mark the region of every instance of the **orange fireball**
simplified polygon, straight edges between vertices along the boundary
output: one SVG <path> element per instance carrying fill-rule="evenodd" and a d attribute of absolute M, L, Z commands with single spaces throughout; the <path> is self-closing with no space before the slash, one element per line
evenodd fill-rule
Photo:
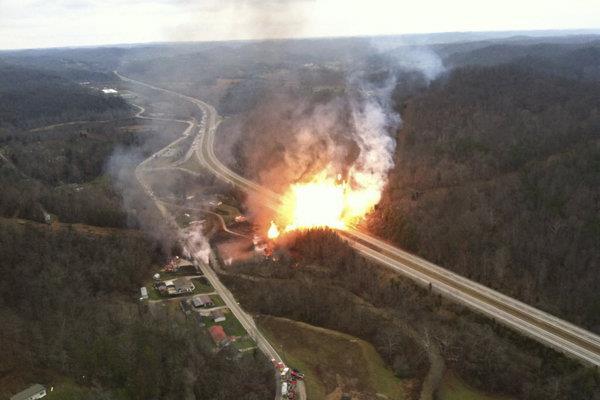
<path fill-rule="evenodd" d="M 381 184 L 368 174 L 350 171 L 347 181 L 343 181 L 340 174 L 330 173 L 329 169 L 325 169 L 306 182 L 292 184 L 284 195 L 282 204 L 279 210 L 280 219 L 286 222 L 286 231 L 324 227 L 336 229 L 344 229 L 361 219 L 379 202 L 381 195 Z"/>

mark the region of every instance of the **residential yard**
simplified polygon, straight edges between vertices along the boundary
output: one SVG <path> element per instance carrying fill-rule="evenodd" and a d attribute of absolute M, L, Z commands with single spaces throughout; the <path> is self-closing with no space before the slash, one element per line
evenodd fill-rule
<path fill-rule="evenodd" d="M 226 321 L 215 323 L 211 317 L 202 317 L 207 331 L 212 326 L 217 325 L 221 325 L 228 336 L 235 336 L 240 338 L 231 344 L 233 346 L 238 350 L 242 350 L 256 347 L 256 343 L 252 339 L 248 337 L 245 329 L 233 314 L 228 310 L 225 311 Z"/>
<path fill-rule="evenodd" d="M 232 344 L 236 349 L 241 350 L 253 348 L 256 348 L 256 343 L 250 338 L 242 338 L 244 339 L 239 339 L 232 343 Z"/>
<path fill-rule="evenodd" d="M 214 289 L 208 282 L 205 277 L 198 277 L 196 278 L 192 278 L 192 281 L 195 287 L 193 294 L 199 294 L 210 293 L 215 291 Z"/>
<path fill-rule="evenodd" d="M 227 335 L 232 336 L 245 336 L 247 333 L 245 329 L 233 314 L 229 310 L 225 310 L 225 314 L 226 320 L 222 322 L 216 323 L 213 321 L 211 317 L 204 317 L 204 321 L 207 328 L 214 325 L 221 325 L 224 329 Z"/>
<path fill-rule="evenodd" d="M 214 288 L 210 285 L 204 277 L 198 276 L 199 277 L 190 278 L 195 286 L 194 292 L 171 296 L 162 296 L 154 287 L 154 281 L 150 280 L 145 283 L 148 293 L 149 300 L 165 300 L 180 297 L 184 297 L 214 292 Z M 168 280 L 180 278 L 183 275 L 172 273 L 161 273 L 161 280 Z M 224 305 L 224 303 L 220 297 L 216 295 L 217 300 L 211 296 L 216 305 Z M 217 304 L 218 300 L 222 303 Z"/>
<path fill-rule="evenodd" d="M 159 292 L 154 288 L 152 279 L 149 281 L 145 282 L 144 286 L 145 286 L 148 292 L 148 296 L 149 300 L 162 300 L 166 298 L 166 297 L 161 296 Z"/>
<path fill-rule="evenodd" d="M 323 399 L 334 393 L 339 397 L 342 393 L 350 393 L 353 399 L 371 399 L 379 397 L 378 393 L 390 399 L 404 399 L 410 381 L 397 378 L 385 364 L 372 345 L 353 336 L 291 320 L 267 316 L 263 316 L 256 320 L 260 328 L 283 358 L 287 364 L 305 373 L 308 399 Z"/>
<path fill-rule="evenodd" d="M 441 400 L 510 400 L 509 398 L 497 396 L 489 395 L 470 387 L 462 381 L 459 377 L 449 371 L 444 377 L 441 387 L 438 394 L 438 398 Z"/>
<path fill-rule="evenodd" d="M 222 298 L 218 295 L 214 294 L 215 295 L 210 295 L 210 297 L 213 302 L 215 306 L 224 306 L 225 304 L 225 303 Z"/>

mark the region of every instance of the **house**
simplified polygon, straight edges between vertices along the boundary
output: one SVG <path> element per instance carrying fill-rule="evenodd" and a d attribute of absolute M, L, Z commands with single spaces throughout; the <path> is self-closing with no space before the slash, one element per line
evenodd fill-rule
<path fill-rule="evenodd" d="M 226 320 L 226 319 L 222 310 L 213 310 L 215 311 L 211 311 L 211 317 L 212 317 L 214 322 L 222 322 Z"/>
<path fill-rule="evenodd" d="M 228 342 L 228 338 L 222 326 L 218 325 L 214 325 L 209 328 L 209 332 L 211 336 L 211 337 L 217 346 L 222 346 L 227 344 Z"/>
<path fill-rule="evenodd" d="M 141 300 L 147 300 L 148 298 L 148 292 L 146 287 L 141 287 L 140 290 L 141 296 Z"/>
<path fill-rule="evenodd" d="M 41 398 L 46 396 L 46 388 L 39 384 L 34 384 L 28 388 L 12 396 L 9 400 L 33 400 Z"/>
<path fill-rule="evenodd" d="M 183 278 L 177 278 L 179 279 L 163 281 L 165 288 L 168 295 L 176 295 L 180 294 L 191 293 L 195 290 L 195 286 L 193 284 L 189 279 Z M 159 283 L 159 290 L 161 290 L 160 286 L 163 286 Z"/>
<path fill-rule="evenodd" d="M 209 295 L 198 295 L 193 298 L 192 301 L 193 306 L 197 308 L 200 307 L 211 307 L 215 305 Z"/>
<path fill-rule="evenodd" d="M 183 278 L 180 278 L 173 281 L 174 287 L 177 294 L 186 293 L 192 293 L 195 289 L 195 287 L 191 280 Z"/>

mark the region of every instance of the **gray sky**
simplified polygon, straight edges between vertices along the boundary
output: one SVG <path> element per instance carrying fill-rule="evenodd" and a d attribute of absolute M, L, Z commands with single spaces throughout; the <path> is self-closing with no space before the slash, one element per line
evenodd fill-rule
<path fill-rule="evenodd" d="M 296 37 L 367 35 L 461 31 L 475 31 L 600 28 L 600 0 L 506 0 L 498 1 L 476 0 L 251 0 L 132 0 L 128 1 L 110 0 L 0 0 L 0 49 L 109 44 L 184 40 L 188 41 Z"/>

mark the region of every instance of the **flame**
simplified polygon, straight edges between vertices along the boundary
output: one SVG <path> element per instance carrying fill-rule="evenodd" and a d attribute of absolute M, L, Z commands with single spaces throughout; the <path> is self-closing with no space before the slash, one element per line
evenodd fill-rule
<path fill-rule="evenodd" d="M 325 169 L 307 182 L 292 184 L 284 195 L 282 205 L 279 211 L 280 217 L 287 222 L 285 231 L 323 227 L 338 229 L 344 229 L 365 216 L 380 201 L 382 184 L 377 178 L 370 174 L 351 170 L 348 175 L 348 181 L 343 181 L 341 174 L 330 174 L 329 169 Z"/>
<path fill-rule="evenodd" d="M 279 230 L 277 226 L 274 222 L 275 221 L 271 221 L 271 223 L 267 233 L 267 235 L 269 239 L 273 239 L 277 238 L 280 234 Z"/>

